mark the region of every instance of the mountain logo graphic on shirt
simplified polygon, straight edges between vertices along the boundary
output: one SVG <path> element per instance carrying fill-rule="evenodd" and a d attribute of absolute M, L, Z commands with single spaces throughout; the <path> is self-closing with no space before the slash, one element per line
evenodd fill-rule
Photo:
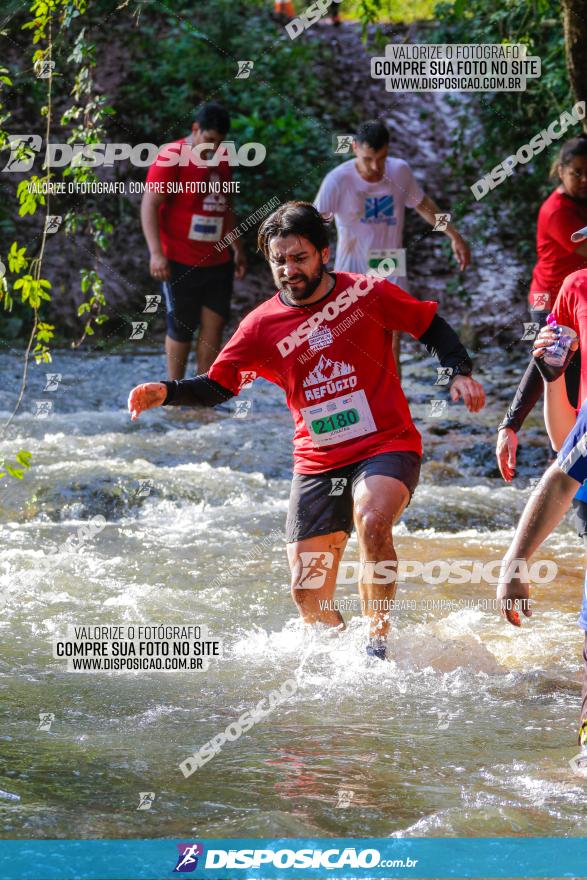
<path fill-rule="evenodd" d="M 339 377 L 348 375 L 355 372 L 354 366 L 344 362 L 334 361 L 322 355 L 317 365 L 308 375 L 303 382 L 303 387 L 309 387 L 316 384 L 327 382 Z"/>
<path fill-rule="evenodd" d="M 393 217 L 394 209 L 394 199 L 392 195 L 385 195 L 380 197 L 374 196 L 367 196 L 365 199 L 365 220 L 386 220 Z"/>

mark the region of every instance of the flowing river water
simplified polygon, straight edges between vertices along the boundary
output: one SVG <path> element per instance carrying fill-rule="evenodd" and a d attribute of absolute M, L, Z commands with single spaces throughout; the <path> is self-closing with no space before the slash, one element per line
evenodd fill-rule
<path fill-rule="evenodd" d="M 557 563 L 559 576 L 534 590 L 534 618 L 519 631 L 505 624 L 490 606 L 495 588 L 489 584 L 428 584 L 420 577 L 403 580 L 397 598 L 415 601 L 395 614 L 387 663 L 366 659 L 365 624 L 356 612 L 345 613 L 349 628 L 337 639 L 320 632 L 305 636 L 289 594 L 287 562 L 282 538 L 290 480 L 292 424 L 280 390 L 260 380 L 246 393 L 253 404 L 246 418 L 234 418 L 234 402 L 217 411 L 155 411 L 131 424 L 125 406 L 132 385 L 165 374 L 159 348 L 120 354 L 57 352 L 50 368 L 34 368 L 24 405 L 0 447 L 0 456 L 25 447 L 34 453 L 34 467 L 22 482 L 4 479 L 1 484 L 0 809 L 4 836 L 14 838 L 361 836 L 430 836 L 587 835 L 586 786 L 567 766 L 574 753 L 580 697 L 581 635 L 576 623 L 582 588 L 582 549 L 568 516 L 537 556 Z M 430 396 L 445 396 L 434 386 L 435 362 L 411 340 L 404 350 L 404 386 L 426 450 L 420 485 L 398 528 L 396 541 L 399 558 L 419 560 L 499 560 L 528 496 L 530 480 L 539 476 L 550 458 L 539 411 L 527 422 L 517 480 L 508 487 L 496 473 L 493 431 L 520 371 L 499 348 L 486 348 L 478 361 L 490 402 L 480 415 L 452 403 L 440 418 L 428 417 Z M 125 623 L 207 624 L 224 651 L 207 671 L 73 674 L 52 657 L 51 639 L 70 625 L 117 625 Z M 299 684 L 293 696 L 186 780 L 178 764 L 291 677 Z M 21 364 L 16 355 L 2 355 L 0 411 L 9 412 Z M 106 527 L 76 550 L 63 543 L 97 515 L 106 518 Z M 137 810 L 140 791 L 156 793 L 151 810 Z M 44 391 L 46 370 L 62 375 L 55 392 Z M 52 400 L 53 411 L 44 417 L 32 415 L 39 401 Z M 460 607 L 433 608 L 429 599 L 463 600 Z M 39 730 L 39 712 L 55 715 L 49 730 Z M 340 597 L 355 597 L 357 588 L 349 584 L 338 587 Z M 347 544 L 346 559 L 357 560 L 355 537 Z"/>

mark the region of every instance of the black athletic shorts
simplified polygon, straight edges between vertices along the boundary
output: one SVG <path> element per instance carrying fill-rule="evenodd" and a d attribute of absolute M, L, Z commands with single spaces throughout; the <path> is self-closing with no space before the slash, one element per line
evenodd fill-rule
<path fill-rule="evenodd" d="M 356 484 L 363 478 L 376 475 L 390 476 L 402 481 L 410 492 L 410 501 L 419 479 L 421 459 L 417 453 L 409 451 L 398 451 L 379 454 L 342 467 L 317 474 L 294 474 L 291 487 L 286 527 L 286 542 L 293 543 L 307 538 L 339 531 L 351 533 L 353 526 L 353 500 Z"/>
<path fill-rule="evenodd" d="M 167 314 L 167 335 L 176 341 L 190 343 L 200 322 L 201 307 L 205 306 L 228 321 L 233 288 L 234 265 L 232 260 L 221 265 L 208 267 L 188 266 L 169 260 L 171 280 L 162 284 Z"/>

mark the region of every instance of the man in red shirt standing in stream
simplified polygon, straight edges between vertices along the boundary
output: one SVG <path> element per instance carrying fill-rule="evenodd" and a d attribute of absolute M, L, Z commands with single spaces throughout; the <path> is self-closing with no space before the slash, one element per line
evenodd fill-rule
<path fill-rule="evenodd" d="M 137 386 L 130 392 L 128 406 L 133 421 L 145 410 L 161 405 L 213 406 L 234 397 L 253 377 L 262 377 L 282 387 L 294 421 L 294 471 L 286 529 L 292 595 L 305 623 L 345 626 L 340 613 L 332 606 L 338 567 L 354 523 L 357 530 L 361 557 L 359 588 L 364 614 L 371 618 L 367 654 L 383 659 L 396 586 L 397 559 L 391 529 L 409 502 L 419 479 L 422 445 L 399 380 L 392 350 L 393 331 L 407 332 L 423 343 L 452 377 L 449 394 L 454 402 L 461 397 L 471 413 L 479 411 L 486 401 L 482 386 L 471 377 L 472 362 L 453 329 L 436 314 L 437 302 L 418 300 L 378 276 L 325 271 L 329 255 L 327 222 L 310 203 L 292 201 L 281 206 L 260 225 L 258 245 L 269 262 L 278 291 L 245 317 L 206 374 L 182 381 L 152 382 Z M 375 579 L 374 569 L 387 575 Z"/>
<path fill-rule="evenodd" d="M 206 373 L 220 349 L 223 330 L 229 316 L 234 273 L 238 279 L 244 276 L 246 265 L 242 243 L 238 239 L 229 247 L 221 247 L 220 242 L 235 227 L 229 194 L 232 190 L 231 171 L 228 160 L 222 154 L 221 144 L 230 127 L 229 113 L 219 104 L 211 102 L 203 105 L 197 112 L 190 135 L 164 147 L 148 171 L 147 184 L 141 206 L 141 223 L 150 254 L 150 274 L 162 284 L 167 313 L 167 330 L 165 344 L 169 379 L 180 379 L 184 376 L 194 334 L 199 327 L 197 343 L 197 365 L 200 372 Z"/>

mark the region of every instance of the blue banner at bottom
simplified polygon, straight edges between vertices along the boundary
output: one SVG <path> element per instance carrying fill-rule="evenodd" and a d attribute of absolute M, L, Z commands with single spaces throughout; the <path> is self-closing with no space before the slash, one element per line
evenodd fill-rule
<path fill-rule="evenodd" d="M 347 880 L 375 878 L 506 878 L 587 878 L 587 838 L 495 838 L 323 839 L 186 839 L 180 840 L 0 840 L 0 879 L 5 880 L 161 880 L 189 875 L 196 880 L 222 880 L 240 878 L 343 878 Z"/>

